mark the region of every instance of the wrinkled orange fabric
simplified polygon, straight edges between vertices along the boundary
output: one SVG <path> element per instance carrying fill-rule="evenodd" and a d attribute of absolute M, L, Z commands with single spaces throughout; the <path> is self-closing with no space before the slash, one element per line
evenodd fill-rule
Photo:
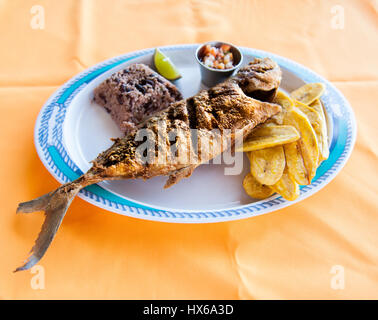
<path fill-rule="evenodd" d="M 217 1 L 181 0 L 112 0 L 39 0 L 45 11 L 45 28 L 37 31 L 30 27 L 35 0 L 1 0 L 0 5 L 0 126 L 1 130 L 0 149 L 1 210 L 0 221 L 0 299 L 102 298 L 107 299 L 182 299 L 186 298 L 233 299 L 301 299 L 378 298 L 378 144 L 377 140 L 378 94 L 378 1 L 363 0 Z M 45 257 L 38 263 L 45 269 L 45 289 L 32 289 L 33 274 L 29 271 L 13 274 L 13 270 L 26 258 L 43 220 L 42 213 L 15 215 L 18 202 L 32 199 L 57 187 L 58 183 L 47 171 L 38 158 L 33 142 L 33 130 L 37 114 L 48 97 L 69 78 L 98 62 L 130 51 L 169 44 L 205 42 L 214 38 L 279 54 L 303 64 L 333 82 L 349 100 L 355 112 L 358 126 L 358 136 L 354 151 L 346 166 L 332 182 L 312 197 L 279 211 L 261 216 L 232 222 L 211 224 L 170 224 L 138 220 L 102 210 L 78 198 L 73 203 Z M 333 289 L 331 268 L 336 265 L 344 267 L 345 287 L 340 290 Z M 345 18 L 343 30 L 331 28 L 335 5 L 341 6 Z"/>

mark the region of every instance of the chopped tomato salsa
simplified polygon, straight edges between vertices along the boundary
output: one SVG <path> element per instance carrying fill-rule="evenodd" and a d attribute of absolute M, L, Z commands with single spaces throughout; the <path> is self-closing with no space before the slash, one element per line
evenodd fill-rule
<path fill-rule="evenodd" d="M 234 66 L 233 61 L 233 55 L 230 50 L 232 46 L 225 44 L 218 46 L 212 46 L 208 44 L 204 47 L 203 56 L 201 60 L 205 65 L 211 68 L 218 69 L 229 69 Z"/>

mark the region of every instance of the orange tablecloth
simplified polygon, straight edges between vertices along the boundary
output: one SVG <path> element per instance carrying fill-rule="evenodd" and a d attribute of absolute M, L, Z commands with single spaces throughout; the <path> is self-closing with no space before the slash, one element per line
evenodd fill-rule
<path fill-rule="evenodd" d="M 371 0 L 315 0 L 265 1 L 113 0 L 2 0 L 0 4 L 0 121 L 1 135 L 0 178 L 1 182 L 0 203 L 0 299 L 79 298 L 146 298 L 223 298 L 239 299 L 286 298 L 378 298 L 378 161 L 377 123 L 378 79 L 378 2 Z M 358 124 L 358 138 L 353 154 L 342 172 L 327 186 L 315 195 L 286 209 L 253 218 L 225 223 L 188 225 L 159 223 L 129 218 L 102 210 L 78 198 L 74 201 L 52 245 L 40 263 L 45 272 L 45 289 L 33 289 L 31 283 L 35 275 L 28 271 L 15 274 L 11 271 L 25 259 L 43 221 L 43 214 L 15 215 L 18 202 L 31 199 L 56 188 L 58 184 L 41 163 L 33 146 L 33 130 L 37 114 L 45 100 L 62 84 L 77 73 L 102 60 L 134 50 L 162 45 L 205 42 L 214 39 L 220 39 L 244 46 L 270 51 L 302 63 L 330 80 L 344 93 L 354 109 Z M 37 4 L 43 6 L 45 17 L 45 29 L 33 29 L 31 8 Z M 344 267 L 344 289 L 335 290 L 331 285 L 335 264 Z M 343 11 L 345 19 L 343 29 L 332 28 L 336 14 Z"/>

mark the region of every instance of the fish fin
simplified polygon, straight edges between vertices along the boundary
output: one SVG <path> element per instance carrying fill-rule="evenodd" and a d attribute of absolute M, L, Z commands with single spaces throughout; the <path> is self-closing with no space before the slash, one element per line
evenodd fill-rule
<path fill-rule="evenodd" d="M 194 170 L 198 165 L 193 165 L 179 169 L 175 171 L 170 174 L 168 179 L 165 185 L 164 184 L 164 188 L 168 188 L 180 181 L 182 178 L 186 178 L 190 177 Z"/>
<path fill-rule="evenodd" d="M 16 213 L 30 213 L 39 211 L 43 211 L 44 209 L 48 204 L 51 194 L 52 193 L 49 193 L 30 201 L 22 203 L 19 204 Z"/>
<path fill-rule="evenodd" d="M 32 267 L 42 258 L 48 248 L 54 237 L 64 217 L 67 210 L 73 199 L 83 186 L 80 185 L 66 184 L 54 191 L 33 200 L 18 204 L 17 213 L 21 212 L 28 213 L 38 211 L 44 211 L 45 215 L 45 219 L 40 232 L 30 253 L 30 255 L 23 266 L 17 268 L 14 272 L 30 269 Z"/>

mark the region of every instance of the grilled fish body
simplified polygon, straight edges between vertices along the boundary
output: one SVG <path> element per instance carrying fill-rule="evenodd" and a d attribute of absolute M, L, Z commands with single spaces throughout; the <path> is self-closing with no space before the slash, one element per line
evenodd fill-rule
<path fill-rule="evenodd" d="M 16 271 L 29 269 L 39 261 L 46 251 L 59 227 L 64 216 L 72 200 L 81 189 L 89 185 L 106 180 L 133 179 L 138 178 L 148 179 L 155 176 L 168 175 L 169 177 L 165 187 L 169 187 L 184 177 L 189 177 L 196 167 L 220 154 L 234 144 L 238 130 L 242 130 L 242 136 L 248 135 L 254 127 L 281 111 L 280 106 L 269 102 L 273 99 L 281 79 L 281 71 L 275 62 L 267 58 L 265 59 L 256 59 L 238 72 L 236 76 L 208 90 L 202 91 L 194 97 L 174 103 L 167 108 L 143 122 L 136 131 L 123 138 L 115 139 L 114 145 L 99 155 L 93 162 L 92 168 L 82 176 L 75 180 L 62 186 L 56 190 L 34 200 L 20 204 L 16 212 L 25 212 L 44 211 L 46 217 L 40 233 L 32 250 L 31 255 L 23 266 L 16 269 Z M 263 102 L 253 98 L 255 97 L 268 102 Z"/>

